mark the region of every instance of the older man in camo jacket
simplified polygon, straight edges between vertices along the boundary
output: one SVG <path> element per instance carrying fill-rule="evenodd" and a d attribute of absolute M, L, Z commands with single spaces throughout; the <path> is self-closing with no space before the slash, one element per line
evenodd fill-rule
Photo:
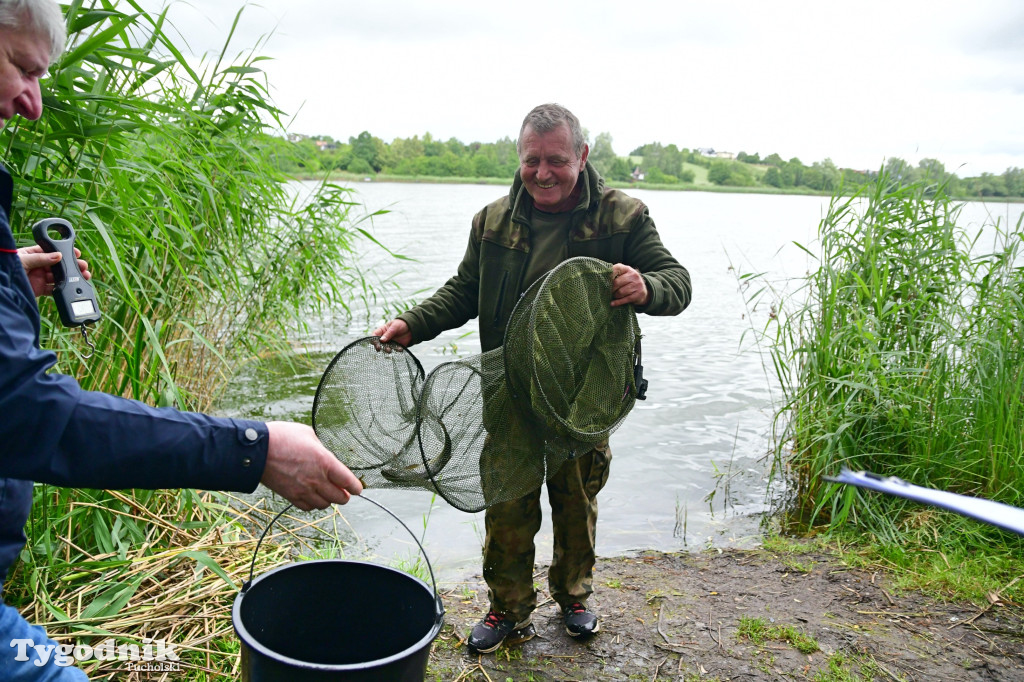
<path fill-rule="evenodd" d="M 478 316 L 482 351 L 500 347 L 514 304 L 532 283 L 569 257 L 589 256 L 613 263 L 613 306 L 633 304 L 639 312 L 655 315 L 676 315 L 686 308 L 692 298 L 689 273 L 663 245 L 643 202 L 607 187 L 587 158 L 589 152 L 577 117 L 559 104 L 544 104 L 533 109 L 523 121 L 517 145 L 521 163 L 508 195 L 484 207 L 474 218 L 466 253 L 454 276 L 431 297 L 374 331 L 375 336 L 407 345 L 427 341 Z M 599 631 L 599 619 L 585 605 L 593 590 L 598 493 L 607 481 L 611 452 L 606 445 L 569 461 L 547 481 L 554 536 L 553 556 L 549 572 L 549 591 L 561 610 L 569 636 L 589 636 Z M 489 588 L 490 611 L 469 635 L 468 644 L 472 652 L 491 653 L 504 643 L 523 642 L 536 634 L 530 617 L 538 602 L 533 577 L 536 534 L 541 524 L 540 489 L 517 500 L 497 504 L 486 509 L 483 572 Z"/>

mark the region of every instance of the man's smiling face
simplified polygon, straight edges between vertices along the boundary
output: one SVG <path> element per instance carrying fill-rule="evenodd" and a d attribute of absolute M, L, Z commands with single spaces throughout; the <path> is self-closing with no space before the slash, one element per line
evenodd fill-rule
<path fill-rule="evenodd" d="M 572 136 L 568 125 L 564 124 L 544 134 L 535 132 L 530 125 L 523 130 L 521 138 L 520 168 L 522 180 L 536 207 L 544 211 L 554 213 L 568 211 L 575 207 L 579 194 L 575 190 L 589 150 L 585 144 L 582 153 L 578 158 L 573 148 Z"/>

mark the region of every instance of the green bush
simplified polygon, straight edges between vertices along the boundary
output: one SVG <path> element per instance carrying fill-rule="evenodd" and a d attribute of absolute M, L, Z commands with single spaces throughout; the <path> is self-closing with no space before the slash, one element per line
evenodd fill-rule
<path fill-rule="evenodd" d="M 676 176 L 666 174 L 660 169 L 656 167 L 649 170 L 646 174 L 645 181 L 656 184 L 676 184 L 680 181 Z"/>
<path fill-rule="evenodd" d="M 709 182 L 719 185 L 725 185 L 730 184 L 731 174 L 730 164 L 725 161 L 717 160 L 712 162 L 709 166 L 708 177 Z"/>
<path fill-rule="evenodd" d="M 368 175 L 373 175 L 375 172 L 371 165 L 364 159 L 360 157 L 354 157 L 348 164 L 346 170 L 353 173 Z"/>

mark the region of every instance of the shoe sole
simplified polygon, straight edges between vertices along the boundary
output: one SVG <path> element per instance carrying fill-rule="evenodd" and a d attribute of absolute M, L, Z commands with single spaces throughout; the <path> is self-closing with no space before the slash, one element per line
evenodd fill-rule
<path fill-rule="evenodd" d="M 600 621 L 596 622 L 593 630 L 588 632 L 575 632 L 566 627 L 566 631 L 568 635 L 575 638 L 582 637 L 588 637 L 598 633 L 600 630 Z"/>
<path fill-rule="evenodd" d="M 468 646 L 470 653 L 475 654 L 486 654 L 491 653 L 497 650 L 501 645 L 504 639 L 497 644 L 490 648 L 485 649 L 476 647 L 468 644 Z"/>
<path fill-rule="evenodd" d="M 502 643 L 509 645 L 517 645 L 530 640 L 536 636 L 536 630 L 532 624 L 527 624 L 527 625 L 511 632 Z"/>
<path fill-rule="evenodd" d="M 495 645 L 485 649 L 476 647 L 471 645 L 467 645 L 471 653 L 480 654 L 486 654 L 494 652 L 504 644 L 513 645 L 522 643 L 536 637 L 536 631 L 532 624 L 532 619 L 528 619 L 524 623 L 520 623 L 518 627 L 513 630 Z"/>

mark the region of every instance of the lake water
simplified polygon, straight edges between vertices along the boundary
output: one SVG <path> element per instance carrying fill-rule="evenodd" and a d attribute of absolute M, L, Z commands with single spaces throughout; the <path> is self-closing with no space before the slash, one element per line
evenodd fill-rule
<path fill-rule="evenodd" d="M 611 479 L 599 497 L 598 553 L 605 557 L 646 549 L 673 551 L 758 544 L 762 514 L 770 503 L 766 496 L 773 408 L 778 392 L 753 342 L 752 326 L 762 329 L 770 312 L 770 299 L 751 311 L 737 279 L 739 273 L 763 272 L 780 292 L 794 289 L 786 280 L 812 268 L 809 256 L 792 242 L 811 246 L 829 199 L 820 197 L 637 190 L 629 193 L 646 202 L 664 243 L 692 275 L 693 303 L 679 317 L 640 317 L 645 375 L 649 380 L 648 400 L 638 403 L 611 441 L 613 456 Z M 472 214 L 508 190 L 502 186 L 362 183 L 353 186 L 366 211 L 390 210 L 363 226 L 392 251 L 417 259 L 413 262 L 396 260 L 369 242 L 360 246 L 362 268 L 376 277 L 394 280 L 401 300 L 421 300 L 453 275 L 466 247 Z M 309 320 L 309 329 L 295 337 L 312 368 L 283 371 L 279 360 L 248 368 L 230 384 L 218 413 L 236 416 L 309 422 L 317 381 L 333 355 L 351 341 L 366 335 L 383 315 L 380 307 L 352 321 L 340 313 Z M 367 492 L 402 518 L 421 538 L 440 580 L 479 570 L 484 515 L 460 512 L 426 492 L 375 490 Z M 414 558 L 417 551 L 409 536 L 374 507 L 356 500 L 341 509 L 345 540 L 385 560 Z M 479 353 L 475 321 L 412 349 L 427 371 L 453 356 Z M 1021 204 L 967 204 L 960 224 L 978 226 L 995 218 L 1014 224 L 1022 212 Z M 537 561 L 550 561 L 551 533 L 547 509 L 538 539 Z"/>

